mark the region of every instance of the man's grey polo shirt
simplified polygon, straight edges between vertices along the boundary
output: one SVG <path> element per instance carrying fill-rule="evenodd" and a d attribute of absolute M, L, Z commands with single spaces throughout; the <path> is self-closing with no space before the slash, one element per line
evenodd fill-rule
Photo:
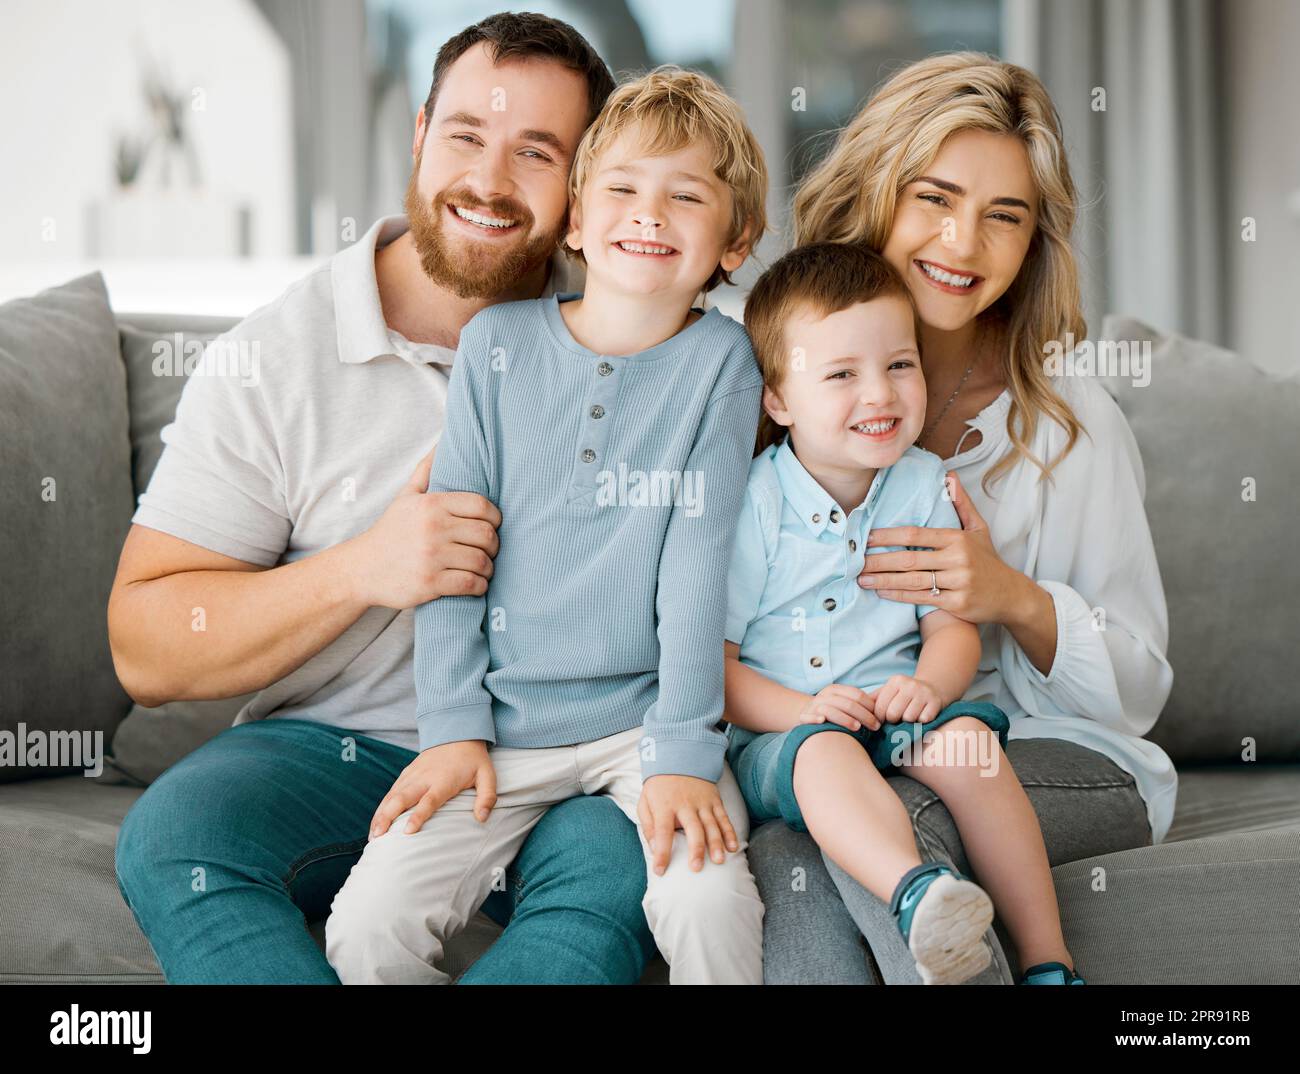
<path fill-rule="evenodd" d="M 161 430 L 164 451 L 132 521 L 239 560 L 268 567 L 303 559 L 361 533 L 379 518 L 441 433 L 453 349 L 405 341 L 385 325 L 375 276 L 375 251 L 408 230 L 405 216 L 382 218 L 360 239 L 211 344 L 184 388 L 173 422 Z M 375 607 L 295 672 L 260 692 L 240 710 L 236 724 L 269 717 L 314 720 L 418 750 L 413 660 L 413 612 Z M 557 253 L 544 295 L 581 288 L 582 269 Z M 191 629 L 190 609 L 178 613 L 177 630 Z"/>

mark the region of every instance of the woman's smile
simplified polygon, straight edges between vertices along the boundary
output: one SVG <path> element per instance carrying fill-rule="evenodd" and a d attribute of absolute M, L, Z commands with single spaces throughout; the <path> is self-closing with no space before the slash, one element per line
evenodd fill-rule
<path fill-rule="evenodd" d="M 976 291 L 984 281 L 984 277 L 976 275 L 960 273 L 934 262 L 914 258 L 913 263 L 922 279 L 937 289 L 946 293 L 967 295 Z"/>

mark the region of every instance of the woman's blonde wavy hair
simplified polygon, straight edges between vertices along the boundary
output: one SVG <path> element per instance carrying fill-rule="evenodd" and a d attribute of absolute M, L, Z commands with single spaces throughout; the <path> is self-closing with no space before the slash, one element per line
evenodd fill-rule
<path fill-rule="evenodd" d="M 1061 137 L 1059 116 L 1043 84 L 1028 70 L 975 51 L 932 56 L 901 69 L 875 92 L 857 116 L 841 131 L 830 153 L 803 181 L 792 203 L 796 245 L 825 241 L 863 243 L 881 252 L 892 228 L 898 198 L 905 186 L 924 174 L 947 137 L 958 131 L 975 129 L 1014 135 L 1024 144 L 1039 197 L 1038 226 L 1014 283 L 981 317 L 1005 325 L 1007 346 L 1000 359 L 1011 398 L 1007 429 L 1013 448 L 985 474 L 984 489 L 1022 457 L 1036 464 L 1044 478 L 1073 447 L 1084 429 L 1067 403 L 1053 390 L 1044 367 L 1047 344 L 1072 332 L 1076 340 L 1086 338 L 1075 260 L 1069 241 L 1077 210 L 1075 191 Z M 1068 435 L 1064 449 L 1051 461 L 1037 459 L 1028 448 L 1042 413 L 1057 421 Z"/>

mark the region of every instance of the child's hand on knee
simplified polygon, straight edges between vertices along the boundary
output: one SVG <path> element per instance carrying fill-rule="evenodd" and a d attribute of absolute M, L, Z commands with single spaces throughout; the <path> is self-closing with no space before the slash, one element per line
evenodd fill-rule
<path fill-rule="evenodd" d="M 871 697 L 859 688 L 842 684 L 831 684 L 812 696 L 799 715 L 799 722 L 810 724 L 832 722 L 851 731 L 857 731 L 864 725 L 873 730 L 879 729 L 881 723 L 873 708 Z"/>
<path fill-rule="evenodd" d="M 887 722 L 931 722 L 943 707 L 943 700 L 937 689 L 929 683 L 910 676 L 893 675 L 881 687 L 868 696 L 872 698 L 875 713 Z"/>
<path fill-rule="evenodd" d="M 463 790 L 474 789 L 476 793 L 475 816 L 481 823 L 485 823 L 496 802 L 496 777 L 486 740 L 468 740 L 448 743 L 421 751 L 405 768 L 377 808 L 372 818 L 369 838 L 374 839 L 387 832 L 396 818 L 407 809 L 412 810 L 404 829 L 405 835 L 417 832 L 438 809 Z"/>
<path fill-rule="evenodd" d="M 653 867 L 656 875 L 662 875 L 669 864 L 675 830 L 681 828 L 686 834 L 690 868 L 694 871 L 702 870 L 706 841 L 713 863 L 722 864 L 725 859 L 724 848 L 734 852 L 739 850 L 739 842 L 715 782 L 691 776 L 664 774 L 649 777 L 644 783 L 638 805 L 638 812 L 643 833 L 653 852 Z"/>

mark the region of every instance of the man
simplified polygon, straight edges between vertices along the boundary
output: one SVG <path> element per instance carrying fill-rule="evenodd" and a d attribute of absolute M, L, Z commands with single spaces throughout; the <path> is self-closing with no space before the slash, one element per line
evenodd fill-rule
<path fill-rule="evenodd" d="M 501 515 L 492 503 L 468 493 L 426 494 L 433 444 L 441 432 L 448 372 L 461 327 L 486 304 L 562 291 L 567 267 L 557 253 L 567 216 L 567 174 L 579 140 L 614 85 L 603 62 L 573 28 L 538 14 L 500 14 L 467 29 L 439 50 L 428 100 L 417 117 L 405 216 L 380 220 L 364 237 L 232 330 L 224 341 L 256 345 L 261 374 L 251 383 L 198 367 L 163 438 L 166 448 L 128 534 L 109 606 L 110 641 L 119 678 L 142 704 L 258 692 L 229 729 L 170 769 L 145 793 L 125 820 L 116 850 L 119 885 L 171 982 L 338 982 L 304 922 L 322 918 L 367 839 L 420 799 L 440 803 L 464 788 L 440 782 L 418 750 L 412 652 L 413 607 L 441 596 L 485 593 Z M 519 854 L 514 921 L 467 980 L 635 982 L 652 947 L 641 906 L 645 875 L 637 834 L 612 801 L 575 798 L 550 813 Z"/>

